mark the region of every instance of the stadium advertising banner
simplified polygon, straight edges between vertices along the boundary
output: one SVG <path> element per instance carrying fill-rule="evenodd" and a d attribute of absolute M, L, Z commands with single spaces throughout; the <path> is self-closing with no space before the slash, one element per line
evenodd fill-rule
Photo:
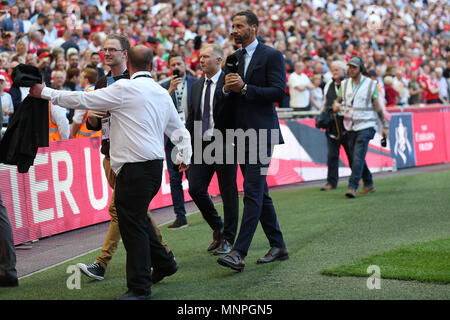
<path fill-rule="evenodd" d="M 99 138 L 88 138 L 54 142 L 50 142 L 49 148 L 40 148 L 33 165 L 25 175 L 18 172 L 15 166 L 0 165 L 0 190 L 13 227 L 15 243 L 21 243 L 31 240 L 109 220 L 108 208 L 111 191 L 103 171 L 99 149 Z"/>
<path fill-rule="evenodd" d="M 16 244 L 79 228 L 109 220 L 108 209 L 112 191 L 105 178 L 102 163 L 103 158 L 100 152 L 100 138 L 94 137 L 55 142 L 51 142 L 49 147 L 40 149 L 33 165 L 27 174 L 19 174 L 14 166 L 0 165 L 0 190 L 12 224 Z M 275 146 L 268 173 L 267 180 L 269 187 L 308 181 L 325 179 L 327 174 L 327 143 L 324 131 L 315 128 L 315 120 L 280 121 L 280 127 L 286 144 Z M 392 169 L 393 162 L 392 157 L 396 156 L 398 167 L 415 166 L 413 131 L 411 115 L 395 115 L 391 118 L 391 135 L 387 147 L 380 146 L 381 136 L 378 131 L 370 142 L 367 157 L 367 163 L 372 172 L 388 171 Z M 161 187 L 148 209 L 154 209 L 171 205 L 170 180 L 165 161 Z M 339 164 L 339 173 L 341 177 L 349 176 L 351 172 L 345 152 L 341 149 Z M 208 190 L 212 196 L 220 194 L 215 175 Z M 185 192 L 185 201 L 190 201 L 187 178 L 183 177 L 183 188 Z M 238 169 L 238 190 L 242 191 L 243 177 Z M 430 135 L 420 126 L 419 137 L 424 139 Z M 401 162 L 402 154 L 406 155 L 406 163 Z M 417 118 L 417 124 L 423 123 L 424 119 Z M 444 122 L 440 124 L 443 131 Z M 399 145 L 398 138 L 403 139 Z"/>
<path fill-rule="evenodd" d="M 441 163 L 445 162 L 447 158 L 446 153 L 446 143 L 444 121 L 443 115 L 446 113 L 432 112 L 434 113 L 419 113 L 413 114 L 413 130 L 416 161 L 416 165 L 420 166 Z"/>
<path fill-rule="evenodd" d="M 408 113 L 403 114 L 393 114 L 390 121 L 389 136 L 389 141 L 391 148 L 391 157 L 395 160 L 397 168 L 403 168 L 412 167 L 416 166 L 415 149 L 413 130 L 412 114 Z"/>
<path fill-rule="evenodd" d="M 442 114 L 444 118 L 444 135 L 446 142 L 446 162 L 450 162 L 450 112 L 444 112 L 446 113 L 442 113 Z"/>

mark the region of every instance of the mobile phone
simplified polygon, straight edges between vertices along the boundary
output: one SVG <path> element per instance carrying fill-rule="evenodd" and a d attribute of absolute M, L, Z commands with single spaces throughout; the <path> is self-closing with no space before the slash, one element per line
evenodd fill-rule
<path fill-rule="evenodd" d="M 174 71 L 173 69 L 173 74 L 176 78 L 180 77 L 180 70 L 176 69 Z"/>

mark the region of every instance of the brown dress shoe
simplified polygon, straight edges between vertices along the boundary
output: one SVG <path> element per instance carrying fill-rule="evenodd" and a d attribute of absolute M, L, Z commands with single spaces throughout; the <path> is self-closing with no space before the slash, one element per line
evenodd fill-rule
<path fill-rule="evenodd" d="M 322 191 L 327 191 L 332 190 L 337 188 L 332 186 L 333 185 L 327 184 L 320 189 Z"/>
<path fill-rule="evenodd" d="M 347 198 L 355 198 L 356 196 L 356 190 L 351 188 L 348 188 L 346 193 L 345 194 Z"/>
<path fill-rule="evenodd" d="M 245 264 L 244 255 L 240 253 L 240 252 L 236 250 L 232 250 L 229 254 L 224 257 L 222 257 L 218 258 L 217 262 L 221 265 L 232 269 L 239 272 L 242 272 L 245 266 Z"/>
<path fill-rule="evenodd" d="M 257 264 L 260 264 L 273 262 L 278 260 L 281 261 L 288 259 L 289 257 L 288 251 L 286 247 L 282 248 L 272 247 L 264 257 L 257 260 Z"/>
<path fill-rule="evenodd" d="M 376 190 L 375 186 L 369 186 L 371 187 L 365 186 L 364 186 L 362 190 L 357 194 L 367 194 L 375 192 Z"/>
<path fill-rule="evenodd" d="M 207 250 L 208 252 L 212 252 L 216 250 L 220 245 L 222 240 L 223 232 L 223 231 L 218 229 L 213 231 L 213 239 L 210 245 L 208 246 Z"/>

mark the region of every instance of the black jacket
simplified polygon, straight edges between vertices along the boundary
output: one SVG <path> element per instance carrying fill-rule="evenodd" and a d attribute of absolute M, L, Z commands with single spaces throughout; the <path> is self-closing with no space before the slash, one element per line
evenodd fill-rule
<path fill-rule="evenodd" d="M 49 120 L 48 101 L 27 96 L 22 103 L 18 111 L 14 113 L 10 123 L 4 136 L 0 143 L 0 163 L 17 165 L 19 173 L 26 173 L 33 164 L 39 147 L 49 147 Z M 39 71 L 36 67 L 29 65 L 21 64 L 14 68 L 12 75 L 14 87 L 30 87 L 37 83 L 42 83 L 42 77 Z"/>

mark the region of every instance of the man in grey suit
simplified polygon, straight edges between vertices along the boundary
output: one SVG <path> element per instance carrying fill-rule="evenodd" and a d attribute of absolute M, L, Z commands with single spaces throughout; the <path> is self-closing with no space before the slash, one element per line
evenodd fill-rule
<path fill-rule="evenodd" d="M 236 180 L 237 170 L 237 163 L 226 163 L 225 158 L 228 148 L 233 148 L 231 143 L 225 143 L 220 139 L 226 135 L 226 129 L 232 128 L 232 114 L 225 104 L 226 98 L 222 90 L 224 83 L 225 75 L 221 68 L 224 57 L 223 51 L 217 44 L 206 44 L 200 51 L 200 64 L 205 76 L 193 84 L 186 127 L 190 133 L 194 148 L 193 161 L 189 171 L 189 193 L 205 219 L 213 231 L 213 240 L 206 250 L 216 255 L 229 253 L 234 242 L 238 225 L 239 211 L 239 204 Z M 216 172 L 220 192 L 223 202 L 224 222 L 220 217 L 208 192 L 208 188 L 213 177 Z"/>

